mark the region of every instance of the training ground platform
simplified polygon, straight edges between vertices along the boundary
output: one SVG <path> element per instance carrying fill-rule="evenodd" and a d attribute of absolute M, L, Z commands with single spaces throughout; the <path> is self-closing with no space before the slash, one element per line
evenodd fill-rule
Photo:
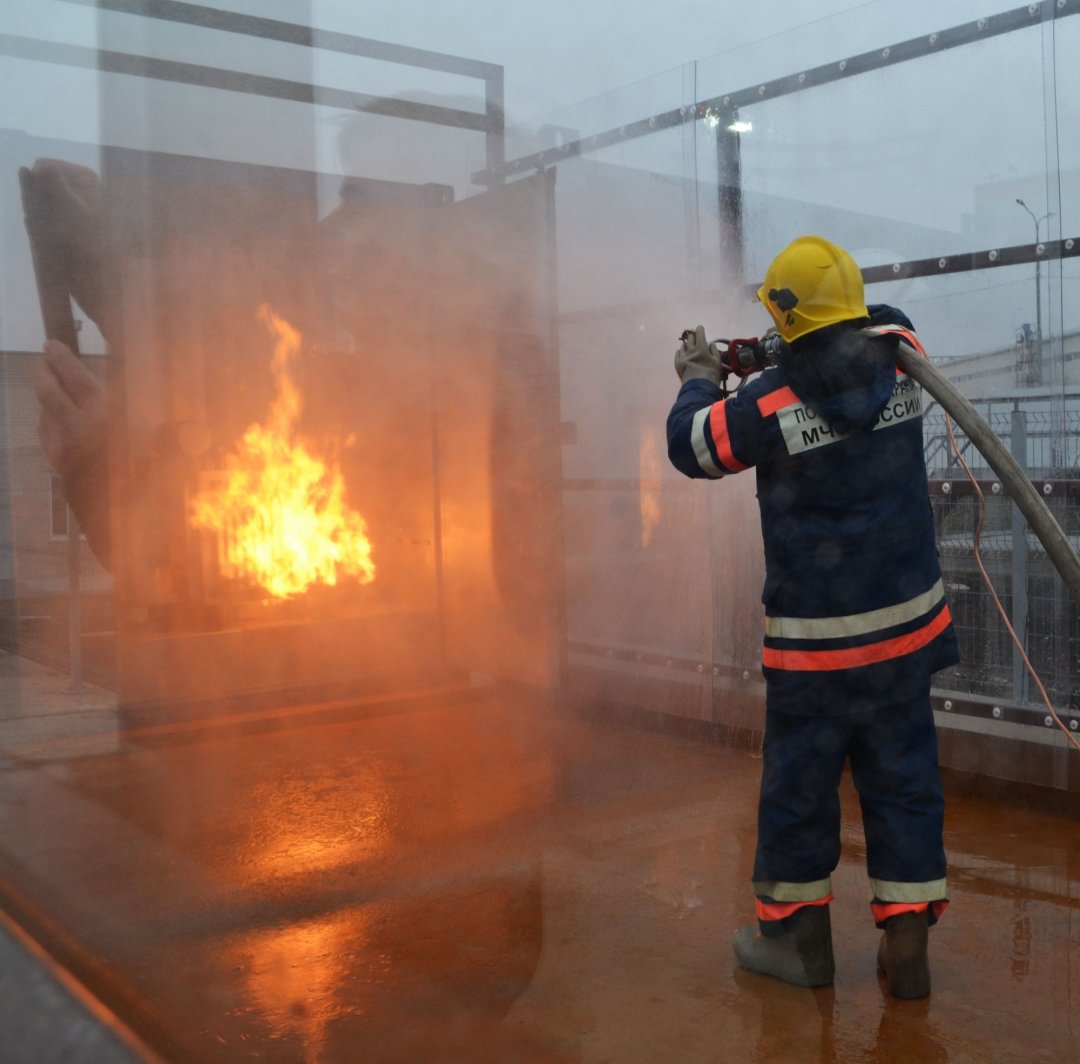
<path fill-rule="evenodd" d="M 457 688 L 124 730 L 105 692 L 64 693 L 62 678 L 7 656 L 0 739 L 0 1058 L 7 1064 L 157 1060 L 225 1064 L 241 1062 L 698 1062 L 1054 1062 L 1080 1060 L 1080 833 L 1069 809 L 1016 792 L 977 794 L 950 777 L 946 823 L 951 906 L 931 933 L 933 994 L 921 1003 L 891 1000 L 878 979 L 856 796 L 844 783 L 844 857 L 834 877 L 835 986 L 801 990 L 736 969 L 729 939 L 753 913 L 749 888 L 760 764 L 755 750 L 725 747 L 582 714 L 532 695 L 491 687 Z"/>

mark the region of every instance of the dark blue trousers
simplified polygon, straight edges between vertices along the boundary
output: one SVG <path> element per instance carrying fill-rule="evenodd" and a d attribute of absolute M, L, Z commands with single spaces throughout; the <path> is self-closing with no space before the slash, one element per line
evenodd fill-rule
<path fill-rule="evenodd" d="M 812 900 L 799 892 L 799 885 L 822 884 L 829 893 L 828 881 L 840 858 L 840 809 L 838 787 L 845 762 L 850 759 L 854 783 L 860 798 L 867 854 L 867 869 L 876 896 L 888 901 L 933 901 L 934 887 L 943 887 L 946 865 L 942 836 L 944 804 L 937 755 L 937 739 L 928 690 L 903 703 L 841 716 L 801 716 L 767 710 L 758 824 L 758 841 L 753 876 L 756 894 L 786 900 Z"/>

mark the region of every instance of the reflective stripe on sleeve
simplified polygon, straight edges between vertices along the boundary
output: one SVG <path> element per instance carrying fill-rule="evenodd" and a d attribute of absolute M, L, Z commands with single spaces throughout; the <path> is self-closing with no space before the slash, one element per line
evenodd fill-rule
<path fill-rule="evenodd" d="M 951 615 L 947 605 L 943 604 L 942 608 L 929 623 L 912 632 L 893 638 L 849 648 L 826 650 L 787 650 L 764 646 L 763 651 L 763 666 L 774 669 L 797 671 L 824 671 L 851 668 L 873 664 L 910 654 L 927 645 L 949 626 Z"/>
<path fill-rule="evenodd" d="M 774 616 L 766 618 L 766 635 L 773 638 L 806 639 L 819 639 L 842 638 L 867 634 L 909 622 L 930 611 L 945 596 L 941 579 L 925 592 L 903 603 L 867 612 L 837 617 L 815 618 L 798 618 Z"/>
<path fill-rule="evenodd" d="M 704 407 L 695 413 L 692 420 L 691 435 L 691 442 L 695 455 L 702 470 L 711 476 L 720 477 L 724 475 L 724 470 L 720 469 L 713 460 L 705 437 L 704 424 L 710 411 L 710 407 Z"/>
<path fill-rule="evenodd" d="M 727 418 L 727 405 L 724 399 L 713 404 L 710 410 L 710 424 L 712 437 L 719 460 L 726 469 L 731 472 L 738 472 L 749 468 L 744 464 L 738 461 L 734 456 L 728 431 Z"/>

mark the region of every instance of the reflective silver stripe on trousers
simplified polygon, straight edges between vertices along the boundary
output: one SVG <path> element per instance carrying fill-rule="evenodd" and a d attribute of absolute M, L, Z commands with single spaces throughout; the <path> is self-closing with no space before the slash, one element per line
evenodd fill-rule
<path fill-rule="evenodd" d="M 863 613 L 837 617 L 815 618 L 766 617 L 766 635 L 776 638 L 811 639 L 826 639 L 869 634 L 884 629 L 911 621 L 931 610 L 944 596 L 943 582 L 939 578 L 929 590 L 903 603 Z"/>
<path fill-rule="evenodd" d="M 724 476 L 724 471 L 719 468 L 713 460 L 706 441 L 704 423 L 712 407 L 705 407 L 695 413 L 692 424 L 691 435 L 691 442 L 700 467 L 707 473 L 716 477 Z"/>
<path fill-rule="evenodd" d="M 752 889 L 755 896 L 769 898 L 777 903 L 817 901 L 831 894 L 831 877 L 808 883 L 791 883 L 779 881 L 756 881 L 752 883 Z"/>
<path fill-rule="evenodd" d="M 939 901 L 947 897 L 946 878 L 922 883 L 910 883 L 879 880 L 871 878 L 870 883 L 874 898 L 878 901 L 898 903 L 915 903 Z"/>

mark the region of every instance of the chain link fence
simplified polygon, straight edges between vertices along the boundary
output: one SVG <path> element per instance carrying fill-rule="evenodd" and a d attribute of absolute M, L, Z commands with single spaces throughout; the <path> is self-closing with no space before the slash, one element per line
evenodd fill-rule
<path fill-rule="evenodd" d="M 979 502 L 954 454 L 942 412 L 934 406 L 925 418 L 926 452 L 942 567 L 961 647 L 962 664 L 937 676 L 938 688 L 1022 704 L 1034 704 L 1038 699 L 979 571 L 974 554 Z M 955 425 L 956 445 L 984 490 L 985 511 L 978 541 L 980 555 L 1001 602 L 1056 708 L 1080 710 L 1080 610 L 1070 597 L 1036 537 L 1031 533 L 983 458 Z M 982 403 L 980 412 L 1025 468 L 1075 547 L 1080 545 L 1080 410 L 1052 410 L 1051 400 L 1022 401 L 1017 399 Z"/>

